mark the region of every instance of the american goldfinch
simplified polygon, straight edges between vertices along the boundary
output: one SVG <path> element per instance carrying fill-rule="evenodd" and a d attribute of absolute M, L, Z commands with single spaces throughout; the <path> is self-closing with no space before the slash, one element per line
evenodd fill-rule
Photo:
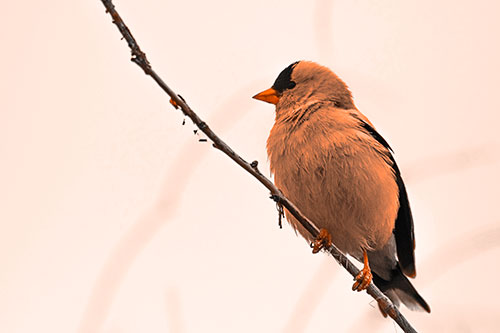
<path fill-rule="evenodd" d="M 412 215 L 405 186 L 399 169 L 392 154 L 392 149 L 371 123 L 355 106 L 351 93 L 345 83 L 329 69 L 310 61 L 298 61 L 285 68 L 279 75 L 271 88 L 257 94 L 253 98 L 271 103 L 276 106 L 275 122 L 267 141 L 267 151 L 275 184 L 317 227 L 322 229 L 322 238 L 326 234 L 341 251 L 351 255 L 365 264 L 353 286 L 353 290 L 361 291 L 367 287 L 371 280 L 398 306 L 402 301 L 409 308 L 430 311 L 430 307 L 412 285 L 406 276 L 414 278 L 416 274 L 414 252 L 415 245 Z M 287 221 L 307 240 L 313 242 L 312 237 L 291 214 L 286 212 Z"/>

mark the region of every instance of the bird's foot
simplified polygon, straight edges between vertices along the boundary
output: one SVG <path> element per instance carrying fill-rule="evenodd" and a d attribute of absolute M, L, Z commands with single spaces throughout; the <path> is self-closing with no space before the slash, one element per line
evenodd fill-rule
<path fill-rule="evenodd" d="M 316 239 L 311 243 L 311 247 L 313 248 L 312 252 L 314 253 L 318 253 L 321 249 L 325 248 L 329 248 L 332 244 L 331 236 L 329 232 L 325 229 L 323 228 L 319 230 L 321 231 L 320 232 Z"/>
<path fill-rule="evenodd" d="M 372 280 L 372 274 L 370 268 L 364 267 L 358 274 L 355 279 L 357 281 L 353 284 L 352 289 L 354 291 L 361 291 L 367 288 L 370 283 Z"/>
<path fill-rule="evenodd" d="M 372 280 L 372 275 L 370 267 L 369 268 L 368 257 L 366 251 L 363 251 L 364 261 L 364 266 L 362 270 L 358 273 L 355 279 L 356 282 L 353 284 L 352 289 L 354 291 L 359 291 L 357 292 L 364 290 L 368 287 Z"/>

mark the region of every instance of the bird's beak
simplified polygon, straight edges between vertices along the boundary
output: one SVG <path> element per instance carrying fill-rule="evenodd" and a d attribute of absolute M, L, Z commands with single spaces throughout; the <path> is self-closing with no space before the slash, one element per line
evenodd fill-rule
<path fill-rule="evenodd" d="M 274 89 L 272 88 L 270 88 L 266 90 L 261 92 L 254 96 L 253 97 L 253 98 L 273 104 L 277 104 L 279 100 L 278 92 Z"/>

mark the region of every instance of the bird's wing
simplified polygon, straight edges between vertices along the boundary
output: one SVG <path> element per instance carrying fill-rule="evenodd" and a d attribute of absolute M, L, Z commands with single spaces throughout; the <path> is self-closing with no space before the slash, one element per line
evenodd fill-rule
<path fill-rule="evenodd" d="M 414 251 L 415 247 L 414 228 L 412 215 L 407 193 L 400 171 L 392 154 L 392 149 L 384 138 L 375 130 L 371 124 L 367 122 L 358 115 L 361 114 L 357 112 L 351 114 L 359 120 L 362 128 L 377 141 L 388 150 L 388 155 L 392 163 L 392 168 L 394 172 L 399 192 L 399 208 L 393 232 L 395 236 L 398 257 L 400 266 L 404 274 L 410 277 L 415 277 L 416 275 Z"/>

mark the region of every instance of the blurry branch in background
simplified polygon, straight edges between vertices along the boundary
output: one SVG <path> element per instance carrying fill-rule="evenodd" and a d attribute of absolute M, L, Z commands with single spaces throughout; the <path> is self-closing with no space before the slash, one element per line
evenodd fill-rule
<path fill-rule="evenodd" d="M 191 144 L 186 143 L 174 159 L 163 181 L 158 201 L 133 224 L 120 239 L 109 254 L 94 283 L 81 320 L 78 332 L 84 333 L 89 332 L 98 332 L 106 320 L 114 299 L 128 271 L 139 254 L 159 231 L 163 227 L 169 222 L 179 206 L 181 197 L 178 193 L 183 193 L 195 171 L 201 165 L 193 161 L 194 157 L 186 152 Z M 232 95 L 226 101 L 218 110 L 214 119 L 222 119 L 219 123 L 219 129 L 223 131 L 234 125 L 248 110 L 243 109 L 239 106 L 240 113 L 232 112 L 244 93 L 248 91 L 247 86 Z M 202 150 L 195 156 L 196 160 L 200 160 L 209 150 Z M 175 318 L 172 314 L 167 318 Z M 180 321 L 176 326 L 182 325 Z M 184 177 L 179 177 L 180 173 Z M 170 311 L 171 307 L 166 310 Z"/>
<path fill-rule="evenodd" d="M 144 53 L 140 48 L 136 41 L 116 10 L 111 0 L 101 0 L 107 11 L 113 17 L 113 22 L 117 27 L 131 50 L 132 56 L 131 60 L 144 70 L 145 74 L 151 76 L 160 87 L 168 94 L 175 105 L 181 108 L 182 112 L 191 119 L 194 124 L 213 142 L 213 146 L 223 152 L 229 157 L 263 184 L 271 193 L 271 198 L 276 201 L 279 205 L 285 207 L 302 225 L 315 239 L 319 234 L 319 229 L 306 217 L 299 211 L 297 207 L 286 198 L 282 194 L 274 185 L 271 181 L 261 174 L 257 167 L 257 162 L 248 163 L 236 153 L 212 131 L 206 123 L 190 108 L 186 102 L 170 89 L 152 68 Z M 367 291 L 378 303 L 380 308 L 386 313 L 406 332 L 416 332 L 407 320 L 384 294 L 371 282 Z M 336 260 L 341 265 L 354 277 L 360 272 L 345 255 L 332 244 L 327 250 Z"/>

